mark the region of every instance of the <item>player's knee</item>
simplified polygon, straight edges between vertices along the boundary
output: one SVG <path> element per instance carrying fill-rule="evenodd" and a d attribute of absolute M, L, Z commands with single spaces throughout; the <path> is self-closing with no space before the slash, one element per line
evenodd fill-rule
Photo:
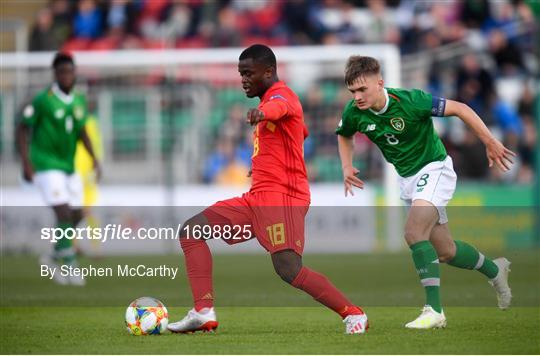
<path fill-rule="evenodd" d="M 58 222 L 74 223 L 73 222 L 73 218 L 72 209 L 66 204 L 61 204 L 63 205 L 53 206 L 53 208 Z"/>
<path fill-rule="evenodd" d="M 404 237 L 406 241 L 409 245 L 411 245 L 415 243 L 426 239 L 427 238 L 422 238 L 422 234 L 420 232 L 415 229 L 406 229 L 404 233 Z"/>
<path fill-rule="evenodd" d="M 82 209 L 72 209 L 71 214 L 72 221 L 74 226 L 76 226 L 79 224 L 83 217 L 83 213 Z"/>
<path fill-rule="evenodd" d="M 202 236 L 201 233 L 204 232 L 203 226 L 208 224 L 207 218 L 201 212 L 185 221 L 181 228 L 180 232 L 178 237 L 181 243 L 188 240 L 191 241 L 200 240 L 204 241 L 205 237 Z"/>
<path fill-rule="evenodd" d="M 288 253 L 288 251 L 284 253 L 279 252 L 272 255 L 272 258 L 275 271 L 281 279 L 290 284 L 292 283 L 302 268 L 302 264 L 300 256 L 293 252 Z"/>
<path fill-rule="evenodd" d="M 440 263 L 447 263 L 452 260 L 455 256 L 455 247 L 448 245 L 448 246 L 436 248 L 436 250 L 438 257 Z"/>

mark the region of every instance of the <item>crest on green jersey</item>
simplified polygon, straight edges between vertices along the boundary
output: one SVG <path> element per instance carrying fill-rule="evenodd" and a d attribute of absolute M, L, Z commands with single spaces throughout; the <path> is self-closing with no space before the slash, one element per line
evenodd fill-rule
<path fill-rule="evenodd" d="M 395 129 L 402 132 L 405 127 L 405 123 L 403 119 L 399 117 L 395 118 L 392 118 L 390 121 L 391 126 Z"/>
<path fill-rule="evenodd" d="M 83 118 L 84 114 L 84 109 L 82 107 L 78 106 L 74 107 L 74 115 L 77 120 L 79 120 Z"/>

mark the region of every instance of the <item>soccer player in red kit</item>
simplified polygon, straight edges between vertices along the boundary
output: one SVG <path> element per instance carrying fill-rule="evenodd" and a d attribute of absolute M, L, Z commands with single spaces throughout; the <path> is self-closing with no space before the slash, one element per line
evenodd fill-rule
<path fill-rule="evenodd" d="M 296 94 L 282 81 L 278 79 L 275 55 L 269 47 L 258 44 L 245 49 L 239 57 L 238 69 L 246 96 L 260 98 L 260 105 L 247 111 L 247 122 L 254 127 L 252 165 L 252 188 L 240 197 L 220 201 L 185 222 L 179 237 L 181 246 L 184 253 L 187 273 L 195 305 L 182 320 L 168 325 L 169 331 L 183 333 L 215 330 L 218 324 L 214 308 L 214 297 L 212 283 L 212 256 L 204 238 L 220 237 L 230 244 L 243 242 L 253 237 L 270 253 L 275 271 L 286 282 L 310 295 L 316 300 L 342 316 L 348 334 L 362 334 L 368 327 L 367 315 L 361 309 L 353 304 L 324 276 L 302 265 L 302 256 L 304 245 L 304 222 L 310 203 L 310 194 L 303 152 L 303 143 L 308 134 L 303 118 L 302 107 Z M 195 232 L 203 226 L 211 226 L 212 236 L 201 237 Z M 241 239 L 233 239 L 227 231 L 241 235 Z"/>

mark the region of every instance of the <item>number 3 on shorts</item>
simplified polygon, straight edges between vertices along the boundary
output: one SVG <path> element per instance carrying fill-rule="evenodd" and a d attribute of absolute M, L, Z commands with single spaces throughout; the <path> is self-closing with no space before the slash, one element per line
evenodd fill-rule
<path fill-rule="evenodd" d="M 421 176 L 416 186 L 419 187 L 424 187 L 428 183 L 427 181 L 429 177 L 429 174 L 426 173 Z"/>

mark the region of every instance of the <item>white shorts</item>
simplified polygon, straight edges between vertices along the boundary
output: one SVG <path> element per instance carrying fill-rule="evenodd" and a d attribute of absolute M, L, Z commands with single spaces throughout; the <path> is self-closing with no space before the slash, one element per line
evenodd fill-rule
<path fill-rule="evenodd" d="M 80 177 L 76 172 L 70 175 L 60 170 L 49 170 L 37 172 L 34 176 L 33 181 L 38 188 L 46 204 L 52 206 L 67 204 L 73 207 L 78 207 L 82 206 L 83 190 L 82 182 Z"/>
<path fill-rule="evenodd" d="M 414 200 L 421 199 L 430 202 L 437 208 L 439 215 L 439 224 L 443 224 L 448 222 L 448 220 L 445 208 L 452 197 L 456 186 L 457 176 L 454 170 L 451 157 L 447 156 L 443 161 L 432 162 L 423 167 L 420 171 L 413 176 L 404 178 L 399 176 L 399 181 L 401 194 L 401 198 L 409 207 Z"/>

